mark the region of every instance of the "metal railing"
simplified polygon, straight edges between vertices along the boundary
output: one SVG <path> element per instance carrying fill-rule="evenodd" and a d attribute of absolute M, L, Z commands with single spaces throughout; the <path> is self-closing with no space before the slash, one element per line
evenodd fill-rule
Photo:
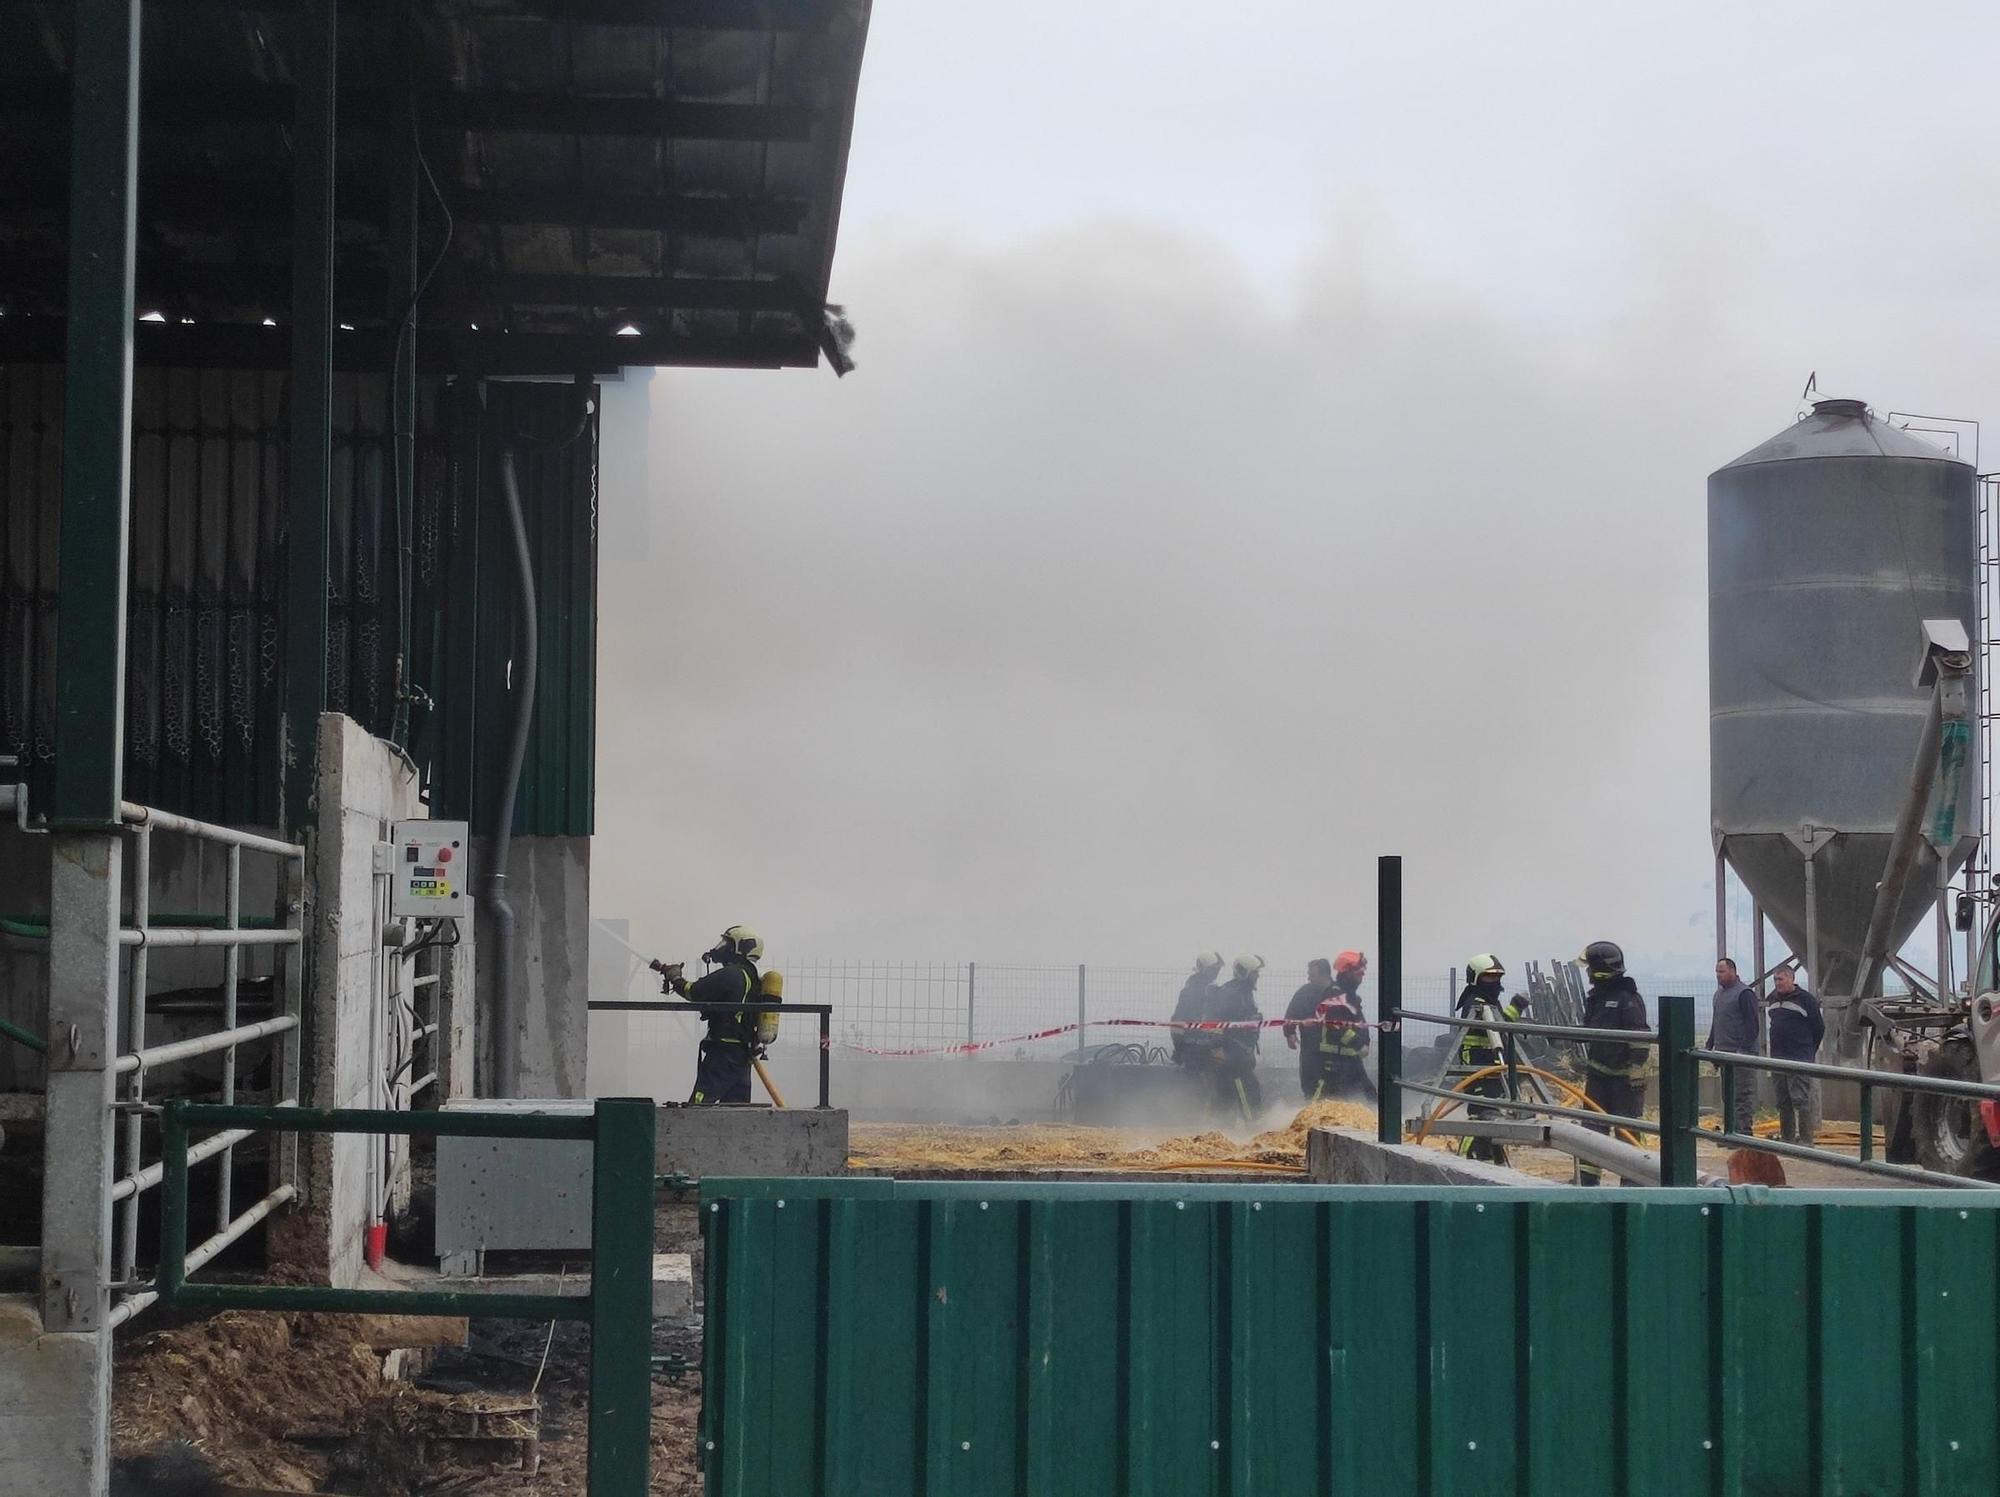
<path fill-rule="evenodd" d="M 590 1000 L 587 1006 L 590 1011 L 641 1012 L 663 1015 L 704 1015 L 711 1012 L 722 1013 L 748 1008 L 756 1012 L 813 1014 L 818 1016 L 818 1109 L 830 1108 L 830 1067 L 832 1044 L 831 1024 L 832 1006 L 827 1004 L 753 1002 L 745 1004 L 701 1004 L 678 1000 Z"/>
<path fill-rule="evenodd" d="M 594 1497 L 643 1497 L 650 1487 L 653 1214 L 656 1110 L 649 1099 L 600 1099 L 589 1115 L 312 1109 L 168 1102 L 162 1114 L 162 1214 L 157 1291 L 162 1305 L 190 1308 L 587 1321 L 591 1329 L 587 1490 Z M 188 1243 L 188 1171 L 201 1145 L 190 1145 L 190 1131 L 205 1125 L 230 1133 L 271 1129 L 290 1137 L 306 1132 L 576 1140 L 592 1142 L 592 1271 L 587 1294 L 484 1293 L 475 1291 L 338 1289 L 332 1286 L 198 1283 L 190 1280 L 221 1248 Z M 244 1215 L 247 1226 L 290 1196 L 288 1184 Z"/>
<path fill-rule="evenodd" d="M 1476 1094 L 1413 1082 L 1386 1065 L 1379 1082 L 1383 1118 L 1401 1120 L 1400 1093 L 1407 1092 L 1459 1102 L 1486 1112 L 1558 1117 L 1661 1137 L 1661 1185 L 1695 1185 L 1695 1144 L 1702 1141 L 1825 1163 L 1904 1182 L 1962 1189 L 2000 1189 L 2000 1182 L 1965 1177 L 1912 1165 L 1894 1164 L 1875 1158 L 1874 1093 L 1885 1090 L 2000 1102 L 2000 1085 L 1789 1060 L 1706 1048 L 1693 1043 L 1693 999 L 1669 994 L 1660 998 L 1658 1030 L 1605 1030 L 1440 1015 L 1398 1008 L 1389 1011 L 1395 1020 L 1487 1031 L 1501 1036 L 1505 1095 Z M 1659 1120 L 1568 1107 L 1520 1094 L 1520 1065 L 1506 1036 L 1541 1035 L 1581 1041 L 1601 1040 L 1649 1048 L 1658 1052 Z M 1860 1141 L 1858 1157 L 1808 1144 L 1765 1138 L 1738 1127 L 1731 1073 L 1737 1067 L 1851 1083 L 1859 1087 Z M 1720 1131 L 1700 1128 L 1697 1086 L 1698 1066 L 1713 1064 L 1722 1075 Z M 1477 1121 L 1454 1131 L 1477 1132 Z"/>
<path fill-rule="evenodd" d="M 138 1227 L 143 1193 L 160 1185 L 164 1168 L 142 1163 L 145 1118 L 157 1109 L 146 1100 L 150 1070 L 220 1051 L 222 1104 L 236 1101 L 239 1047 L 277 1037 L 270 1090 L 278 1106 L 296 1106 L 299 1094 L 303 962 L 304 848 L 290 843 L 125 802 L 120 811 L 133 843 L 130 925 L 119 930 L 119 943 L 128 953 L 129 968 L 124 1043 L 111 1066 L 118 1080 L 113 1110 L 123 1117 L 123 1174 L 110 1183 L 111 1202 L 119 1208 L 110 1325 L 117 1326 L 154 1304 L 160 1291 L 138 1280 Z M 220 1030 L 156 1045 L 147 1045 L 149 960 L 152 949 L 217 948 L 223 953 Z M 152 840 L 155 831 L 180 835 L 227 848 L 226 887 L 220 926 L 157 927 L 150 924 Z M 235 1212 L 232 1198 L 234 1149 L 249 1133 L 235 1128 L 201 1141 L 191 1161 L 218 1160 L 215 1226 L 190 1256 L 206 1263 L 297 1193 L 296 1144 L 274 1155 L 272 1189 L 246 1211 Z M 247 1024 L 237 1022 L 242 950 L 247 947 L 275 947 L 283 974 L 275 986 L 282 1008 L 274 1017 Z M 242 915 L 242 856 L 246 852 L 279 859 L 283 926 L 247 928 Z"/>

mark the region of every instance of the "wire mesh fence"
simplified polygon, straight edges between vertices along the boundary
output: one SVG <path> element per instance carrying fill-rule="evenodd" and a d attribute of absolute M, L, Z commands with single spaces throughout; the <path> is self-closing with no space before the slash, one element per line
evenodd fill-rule
<path fill-rule="evenodd" d="M 779 959 L 787 1001 L 830 1004 L 834 1009 L 832 1032 L 836 1044 L 862 1050 L 947 1052 L 968 1044 L 986 1047 L 990 1055 L 1050 1059 L 1081 1048 L 1114 1043 L 1165 1045 L 1167 1032 L 1112 1023 L 1118 1019 L 1162 1023 L 1170 1018 L 1188 973 L 1187 968 L 1081 964 Z M 1404 974 L 1403 1007 L 1422 1012 L 1449 1013 L 1458 991 L 1456 971 Z M 608 969 L 625 980 L 593 981 L 593 998 L 657 997 L 659 980 L 643 971 L 643 962 L 621 958 Z M 1266 968 L 1255 997 L 1266 1018 L 1281 1018 L 1295 991 L 1307 981 L 1304 969 Z M 1697 995 L 1697 1024 L 1705 1029 L 1713 976 L 1638 976 L 1640 989 L 1649 999 L 1664 992 Z M 1420 1045 L 1445 1030 L 1422 1025 L 1410 1037 Z M 1364 1005 L 1373 1013 L 1373 978 L 1362 991 Z M 1525 978 L 1508 986 L 1526 990 Z"/>

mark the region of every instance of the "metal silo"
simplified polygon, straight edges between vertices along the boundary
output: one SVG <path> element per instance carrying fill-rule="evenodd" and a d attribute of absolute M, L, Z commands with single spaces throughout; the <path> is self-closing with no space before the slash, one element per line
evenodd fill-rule
<path fill-rule="evenodd" d="M 1966 701 L 1979 616 L 1975 468 L 1929 443 L 1877 420 L 1857 400 L 1821 400 L 1807 417 L 1710 476 L 1708 493 L 1710 600 L 1711 802 L 1715 843 L 1832 1004 L 1879 994 L 1883 963 L 1910 935 L 1977 843 L 1975 716 Z"/>

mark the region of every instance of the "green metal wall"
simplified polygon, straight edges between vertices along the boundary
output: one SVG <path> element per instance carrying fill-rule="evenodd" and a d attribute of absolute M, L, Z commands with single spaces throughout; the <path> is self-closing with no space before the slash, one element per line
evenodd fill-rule
<path fill-rule="evenodd" d="M 920 1184 L 886 1180 L 707 1182 L 707 1282 L 703 1441 L 709 1497 L 1116 1494 L 1288 1497 L 1309 1493 L 1418 1494 L 1631 1494 L 1990 1494 L 2000 1489 L 2000 1208 L 1982 1193 L 1457 1189 Z"/>
<path fill-rule="evenodd" d="M 518 470 L 538 593 L 541 675 L 514 828 L 519 834 L 577 836 L 593 832 L 596 624 L 596 419 L 574 443 L 578 392 L 564 383 L 493 381 L 485 386 L 426 381 L 421 389 L 413 508 L 410 676 L 438 705 L 414 712 L 408 749 L 423 769 L 433 812 L 490 829 L 511 723 L 507 664 L 516 647 L 517 586 L 496 475 L 502 435 L 521 442 Z M 282 783 L 277 745 L 286 622 L 283 589 L 288 377 L 270 371 L 141 368 L 135 371 L 124 794 L 171 811 L 237 824 L 276 827 Z M 52 365 L 0 365 L 0 752 L 21 760 L 35 805 L 45 805 L 54 758 L 57 525 L 61 494 L 63 369 Z M 387 379 L 344 371 L 334 378 L 326 704 L 384 736 L 392 725 L 396 625 Z"/>

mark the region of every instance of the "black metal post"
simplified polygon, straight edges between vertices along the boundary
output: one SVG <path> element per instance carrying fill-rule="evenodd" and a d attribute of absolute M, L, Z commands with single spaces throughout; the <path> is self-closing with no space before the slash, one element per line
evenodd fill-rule
<path fill-rule="evenodd" d="M 1079 963 L 1078 972 L 1077 1001 L 1078 1027 L 1077 1050 L 1080 1055 L 1084 1049 L 1087 1024 L 1086 977 L 1086 966 Z"/>
<path fill-rule="evenodd" d="M 971 1045 L 976 1043 L 975 1024 L 976 963 L 968 963 L 966 969 L 966 1044 Z"/>
<path fill-rule="evenodd" d="M 818 1016 L 819 1032 L 819 1108 L 825 1109 L 830 1107 L 831 1016 L 829 1008 L 822 1009 Z"/>
<path fill-rule="evenodd" d="M 1695 1047 L 1692 996 L 1661 996 L 1659 1003 L 1660 1068 L 1661 1186 L 1691 1186 L 1696 1184 L 1696 1133 L 1698 1118 L 1697 1064 L 1692 1052 Z"/>
<path fill-rule="evenodd" d="M 1864 1081 L 1859 1087 L 1859 1159 L 1864 1162 L 1872 1160 L 1874 1153 L 1874 1112 L 1872 1088 Z M 1749 1131 L 1747 1123 L 1744 1131 Z"/>
<path fill-rule="evenodd" d="M 120 822 L 125 655 L 140 51 L 140 0 L 75 0 L 70 190 L 67 352 L 59 552 L 56 749 L 51 808 L 54 824 L 75 829 L 113 827 Z"/>
<path fill-rule="evenodd" d="M 1393 1016 L 1402 1005 L 1402 884 L 1400 856 L 1388 855 L 1378 858 L 1378 919 L 1377 1020 L 1380 1025 L 1378 1049 L 1378 1141 L 1390 1144 L 1401 1143 L 1402 1132 L 1400 1079 L 1401 1063 L 1400 1022 Z"/>
<path fill-rule="evenodd" d="M 327 697 L 327 581 L 330 507 L 335 195 L 337 28 L 336 0 L 300 0 L 295 61 L 294 175 L 289 484 L 287 501 L 285 710 L 281 744 L 285 784 L 284 827 L 296 837 L 310 816 L 318 719 Z"/>

